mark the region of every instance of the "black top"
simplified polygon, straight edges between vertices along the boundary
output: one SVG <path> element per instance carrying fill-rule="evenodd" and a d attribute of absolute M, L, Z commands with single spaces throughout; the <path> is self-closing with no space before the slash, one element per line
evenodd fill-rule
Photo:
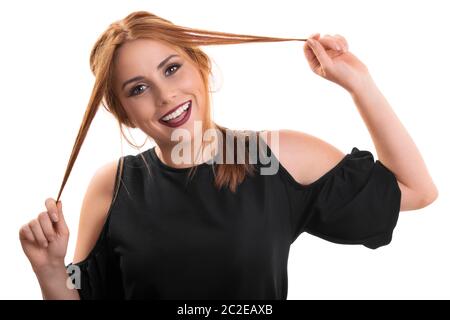
<path fill-rule="evenodd" d="M 257 174 L 247 177 L 234 194 L 227 188 L 219 190 L 213 185 L 214 180 L 213 165 L 209 162 L 200 164 L 193 178 L 187 184 L 188 168 L 173 168 L 166 165 L 158 158 L 153 147 L 137 155 L 124 156 L 123 173 L 117 196 L 111 205 L 105 224 L 93 249 L 84 261 L 66 266 L 79 266 L 81 288 L 77 288 L 81 299 L 286 299 L 288 290 L 287 262 L 290 246 L 303 231 L 335 243 L 346 244 L 360 244 L 372 249 L 389 244 L 399 216 L 401 194 L 395 175 L 368 151 L 360 151 L 356 147 L 328 172 L 309 185 L 299 184 L 278 161 L 279 170 L 273 175 L 260 175 L 261 169 L 271 165 L 259 160 L 262 155 L 278 162 L 262 139 L 256 166 Z M 147 159 L 148 169 L 141 156 Z M 72 276 L 74 285 L 77 280 Z"/>

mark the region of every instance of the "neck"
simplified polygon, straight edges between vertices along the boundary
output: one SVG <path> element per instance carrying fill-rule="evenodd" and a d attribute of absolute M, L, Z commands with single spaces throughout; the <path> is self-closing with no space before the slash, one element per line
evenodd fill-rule
<path fill-rule="evenodd" d="M 218 151 L 218 143 L 216 138 L 211 142 L 205 142 L 203 147 L 201 142 L 199 143 L 194 143 L 193 141 L 189 141 L 183 144 L 183 143 L 172 145 L 156 145 L 155 151 L 159 159 L 165 164 L 174 168 L 187 168 L 204 163 L 214 158 Z M 172 156 L 172 150 L 174 154 Z"/>

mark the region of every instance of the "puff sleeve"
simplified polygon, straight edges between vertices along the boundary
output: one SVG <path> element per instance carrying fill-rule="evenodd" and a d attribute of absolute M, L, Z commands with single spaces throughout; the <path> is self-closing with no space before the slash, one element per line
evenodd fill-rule
<path fill-rule="evenodd" d="M 371 152 L 354 148 L 339 163 L 317 180 L 308 185 L 302 185 L 296 181 L 283 169 L 288 181 L 287 186 L 291 208 L 292 243 L 303 231 L 328 241 L 341 244 L 360 244 L 372 249 L 389 244 L 399 216 L 400 208 L 401 192 L 395 175 L 379 160 L 375 161 Z"/>

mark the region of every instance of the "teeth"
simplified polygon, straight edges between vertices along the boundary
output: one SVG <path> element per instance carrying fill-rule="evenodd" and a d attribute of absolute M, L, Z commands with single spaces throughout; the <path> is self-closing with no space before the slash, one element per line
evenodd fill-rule
<path fill-rule="evenodd" d="M 183 113 L 184 111 L 188 109 L 190 102 L 187 102 L 172 113 L 162 118 L 163 121 L 168 121 L 177 117 Z"/>

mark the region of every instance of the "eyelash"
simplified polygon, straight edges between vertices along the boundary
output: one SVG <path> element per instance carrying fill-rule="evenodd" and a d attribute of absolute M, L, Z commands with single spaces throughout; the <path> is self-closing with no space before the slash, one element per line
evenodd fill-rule
<path fill-rule="evenodd" d="M 144 91 L 142 91 L 139 93 L 135 93 L 135 90 L 141 87 L 146 85 L 140 84 L 131 89 L 129 93 L 129 96 L 135 96 L 139 95 Z M 176 71 L 172 72 L 171 74 L 173 74 L 177 72 L 182 65 L 178 64 L 171 64 L 166 70 L 166 71 L 176 66 L 177 67 Z"/>

